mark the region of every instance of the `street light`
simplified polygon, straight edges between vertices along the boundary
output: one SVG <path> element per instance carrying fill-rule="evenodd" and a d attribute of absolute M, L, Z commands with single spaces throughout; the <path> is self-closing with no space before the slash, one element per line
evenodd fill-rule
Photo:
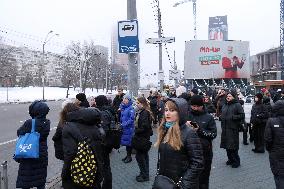
<path fill-rule="evenodd" d="M 45 98 L 44 94 L 45 82 L 45 71 L 44 67 L 45 53 L 45 46 L 54 36 L 58 36 L 60 35 L 56 33 L 56 34 L 50 36 L 49 34 L 53 33 L 53 32 L 51 29 L 47 34 L 44 41 L 42 46 L 43 48 L 43 53 L 42 68 L 42 83 L 43 89 L 42 87 L 43 98 L 42 98 L 44 102 Z"/>

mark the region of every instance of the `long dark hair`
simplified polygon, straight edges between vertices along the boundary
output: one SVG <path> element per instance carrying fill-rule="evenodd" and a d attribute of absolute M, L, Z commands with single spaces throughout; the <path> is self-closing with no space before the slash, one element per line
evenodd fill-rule
<path fill-rule="evenodd" d="M 67 103 L 63 108 L 61 112 L 60 113 L 60 117 L 59 121 L 58 126 L 63 127 L 63 126 L 66 121 L 66 117 L 68 112 L 70 112 L 75 111 L 80 109 L 79 106 L 74 103 Z"/>
<path fill-rule="evenodd" d="M 154 117 L 152 111 L 151 112 L 150 107 L 145 97 L 138 97 L 137 100 L 141 105 L 142 103 L 143 108 L 150 113 L 151 119 L 154 120 Z"/>

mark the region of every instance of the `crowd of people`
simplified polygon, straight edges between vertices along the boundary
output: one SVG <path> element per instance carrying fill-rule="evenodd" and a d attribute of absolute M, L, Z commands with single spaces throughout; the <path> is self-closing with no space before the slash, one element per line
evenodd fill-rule
<path fill-rule="evenodd" d="M 90 188 L 103 189 L 112 189 L 112 176 L 110 154 L 117 146 L 126 146 L 126 154 L 121 162 L 126 163 L 131 162 L 133 151 L 135 151 L 137 164 L 140 171 L 135 178 L 137 182 L 149 182 L 149 151 L 152 145 L 151 138 L 152 134 L 157 132 L 157 139 L 153 146 L 158 149 L 157 175 L 154 180 L 153 189 L 158 189 L 169 185 L 173 188 L 192 189 L 208 189 L 213 153 L 212 141 L 217 137 L 217 131 L 216 122 L 221 121 L 221 140 L 220 147 L 226 150 L 228 160 L 224 163 L 232 168 L 238 168 L 241 164 L 241 158 L 238 153 L 239 147 L 239 131 L 243 132 L 243 144 L 247 145 L 248 131 L 250 142 L 254 142 L 253 153 L 265 153 L 265 147 L 269 154 L 270 165 L 277 189 L 284 188 L 284 91 L 281 90 L 272 98 L 268 90 L 264 89 L 254 95 L 254 103 L 252 107 L 250 121 L 246 122 L 244 110 L 244 100 L 240 91 L 236 89 L 220 89 L 208 94 L 194 88 L 188 91 L 182 87 L 174 91 L 167 92 L 151 91 L 146 99 L 144 95 L 135 98 L 123 93 L 123 89 L 118 89 L 116 97 L 112 100 L 103 95 L 92 97 L 88 101 L 84 93 L 77 94 L 75 101 L 68 100 L 63 102 L 56 131 L 53 137 L 56 158 L 62 161 L 62 188 L 67 189 L 86 189 Z M 19 167 L 16 187 L 26 189 L 36 187 L 40 189 L 45 188 L 48 162 L 47 139 L 50 129 L 50 122 L 46 117 L 49 111 L 47 104 L 41 101 L 35 101 L 29 107 L 29 113 L 32 119 L 36 120 L 36 132 L 40 133 L 39 158 L 33 159 L 13 158 L 19 163 Z M 17 132 L 18 137 L 31 132 L 31 119 L 27 119 Z M 114 127 L 119 135 L 119 144 L 115 144 L 114 133 Z M 91 153 L 91 158 L 87 157 L 87 153 Z M 95 165 L 91 162 L 95 156 Z M 79 156 L 79 152 L 84 154 Z"/>

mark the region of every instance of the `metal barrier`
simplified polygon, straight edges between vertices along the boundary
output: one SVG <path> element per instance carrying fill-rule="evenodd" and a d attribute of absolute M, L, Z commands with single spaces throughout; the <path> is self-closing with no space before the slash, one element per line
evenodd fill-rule
<path fill-rule="evenodd" d="M 3 189 L 8 189 L 8 179 L 7 166 L 8 168 L 7 164 L 8 165 L 7 161 L 5 161 L 1 164 L 2 170 L 2 174 L 0 170 L 0 189 L 2 189 L 2 182 L 3 184 Z"/>

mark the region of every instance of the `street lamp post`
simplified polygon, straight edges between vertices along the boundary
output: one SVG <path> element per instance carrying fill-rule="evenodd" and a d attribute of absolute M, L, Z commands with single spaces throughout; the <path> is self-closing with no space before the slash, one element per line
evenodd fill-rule
<path fill-rule="evenodd" d="M 44 65 L 45 61 L 45 45 L 55 36 L 59 36 L 59 34 L 57 34 L 57 33 L 53 35 L 50 37 L 49 38 L 49 34 L 53 33 L 53 31 L 51 29 L 47 34 L 43 43 L 42 48 L 43 52 L 42 50 L 43 54 L 42 67 L 42 96 L 43 94 L 42 98 L 43 102 L 45 99 L 45 95 L 44 97 L 45 91 L 45 68 L 44 70 L 45 63 Z"/>

